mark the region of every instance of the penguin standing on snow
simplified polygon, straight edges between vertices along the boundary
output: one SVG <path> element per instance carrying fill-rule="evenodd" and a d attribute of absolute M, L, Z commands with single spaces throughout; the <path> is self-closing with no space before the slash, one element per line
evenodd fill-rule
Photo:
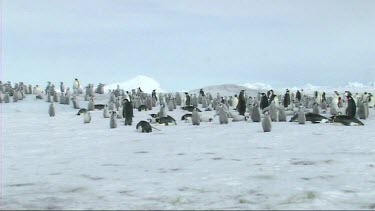
<path fill-rule="evenodd" d="M 117 128 L 117 112 L 115 111 L 111 111 L 110 114 L 110 128 Z"/>
<path fill-rule="evenodd" d="M 290 93 L 288 89 L 287 89 L 285 94 L 284 97 L 283 103 L 284 107 L 288 107 L 289 106 L 291 101 L 290 98 Z"/>
<path fill-rule="evenodd" d="M 263 118 L 262 123 L 262 127 L 264 132 L 270 132 L 272 128 L 271 120 L 270 115 L 268 111 L 266 111 Z"/>
<path fill-rule="evenodd" d="M 50 117 L 54 117 L 55 115 L 55 109 L 54 104 L 55 103 L 51 102 L 49 108 L 49 113 Z"/>
<path fill-rule="evenodd" d="M 103 117 L 105 118 L 109 118 L 110 116 L 109 117 L 109 112 L 108 105 L 104 105 L 106 106 L 103 108 Z"/>
<path fill-rule="evenodd" d="M 364 102 L 360 101 L 358 103 L 358 108 L 357 113 L 359 118 L 362 119 L 366 119 L 367 117 L 367 112 Z"/>
<path fill-rule="evenodd" d="M 246 100 L 244 94 L 244 90 L 241 90 L 239 94 L 239 98 L 238 102 L 237 109 L 239 113 L 239 115 L 243 115 L 243 116 L 245 115 L 246 107 Z"/>
<path fill-rule="evenodd" d="M 268 98 L 267 97 L 265 93 L 263 93 L 261 94 L 260 105 L 260 109 L 264 110 L 263 109 L 269 106 Z"/>
<path fill-rule="evenodd" d="M 357 109 L 356 104 L 354 100 L 350 94 L 347 97 L 347 103 L 348 105 L 345 112 L 347 116 L 354 117 L 356 116 L 356 111 Z"/>
<path fill-rule="evenodd" d="M 306 116 L 304 112 L 302 107 L 300 107 L 298 113 L 298 124 L 305 124 L 306 122 Z"/>
<path fill-rule="evenodd" d="M 187 106 L 191 105 L 190 104 L 190 94 L 189 96 L 188 92 L 185 92 L 186 97 L 185 104 Z"/>
<path fill-rule="evenodd" d="M 89 111 L 87 110 L 86 110 L 82 113 L 83 115 L 84 123 L 90 123 L 91 121 L 91 115 Z"/>
<path fill-rule="evenodd" d="M 200 118 L 199 114 L 197 110 L 197 108 L 194 108 L 193 112 L 192 113 L 192 124 L 195 125 L 200 125 Z"/>
<path fill-rule="evenodd" d="M 125 125 L 130 125 L 132 124 L 133 112 L 133 107 L 131 102 L 127 99 L 124 100 L 123 109 L 123 116 L 125 119 Z"/>
<path fill-rule="evenodd" d="M 260 122 L 261 120 L 260 110 L 258 104 L 254 104 L 253 109 L 251 115 L 251 120 L 254 122 Z"/>

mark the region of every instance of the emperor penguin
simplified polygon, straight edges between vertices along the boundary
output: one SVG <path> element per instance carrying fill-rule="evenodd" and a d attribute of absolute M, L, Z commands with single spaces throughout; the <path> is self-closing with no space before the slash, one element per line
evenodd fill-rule
<path fill-rule="evenodd" d="M 89 103 L 88 101 L 88 106 L 87 110 L 89 111 L 93 111 L 95 107 L 94 106 L 94 101 L 93 97 L 91 97 Z"/>
<path fill-rule="evenodd" d="M 277 122 L 278 120 L 277 108 L 274 101 L 271 101 L 268 107 L 264 108 L 263 111 L 264 113 L 264 111 L 268 111 L 268 113 L 271 119 L 271 121 Z"/>
<path fill-rule="evenodd" d="M 6 92 L 4 96 L 4 103 L 10 103 L 10 97 L 8 92 Z"/>
<path fill-rule="evenodd" d="M 64 93 L 61 93 L 60 96 L 60 104 L 65 104 L 65 97 Z"/>
<path fill-rule="evenodd" d="M 13 102 L 18 102 L 18 96 L 15 92 L 13 95 Z"/>
<path fill-rule="evenodd" d="M 241 115 L 237 114 L 232 114 L 232 122 L 247 121 L 247 118 L 249 117 Z"/>
<path fill-rule="evenodd" d="M 103 117 L 105 118 L 109 118 L 109 112 L 108 105 L 104 105 L 106 106 L 103 108 Z"/>
<path fill-rule="evenodd" d="M 367 111 L 365 105 L 361 100 L 360 101 L 359 99 L 357 112 L 359 119 L 366 119 L 367 117 L 367 113 L 366 115 Z"/>
<path fill-rule="evenodd" d="M 375 105 L 375 100 L 372 94 L 371 93 L 367 94 L 369 95 L 368 100 L 368 106 L 369 108 L 373 108 Z"/>
<path fill-rule="evenodd" d="M 271 119 L 270 115 L 268 111 L 266 111 L 263 117 L 262 123 L 262 127 L 264 132 L 270 132 L 272 128 Z"/>
<path fill-rule="evenodd" d="M 330 115 L 336 116 L 338 112 L 337 109 L 338 109 L 336 104 L 332 103 L 330 107 Z"/>
<path fill-rule="evenodd" d="M 55 93 L 54 91 L 53 96 L 53 102 L 59 102 L 59 99 L 56 91 Z"/>
<path fill-rule="evenodd" d="M 79 103 L 78 102 L 76 96 L 74 96 L 70 99 L 72 100 L 73 108 L 76 109 L 80 109 Z"/>
<path fill-rule="evenodd" d="M 192 124 L 195 125 L 200 125 L 200 116 L 198 110 L 197 112 L 197 108 L 193 108 L 195 109 L 193 110 L 191 120 L 192 118 Z"/>
<path fill-rule="evenodd" d="M 118 108 L 118 112 L 117 117 L 119 119 L 123 119 L 124 118 L 123 115 L 123 107 L 121 104 Z"/>
<path fill-rule="evenodd" d="M 117 112 L 115 111 L 111 111 L 110 114 L 110 128 L 117 128 Z"/>
<path fill-rule="evenodd" d="M 132 124 L 133 114 L 133 108 L 132 104 L 128 99 L 124 99 L 123 108 L 123 116 L 125 119 L 125 125 L 130 125 Z"/>
<path fill-rule="evenodd" d="M 84 124 L 85 123 L 90 123 L 91 121 L 91 115 L 89 111 L 87 110 L 86 110 L 82 113 L 83 115 Z"/>
<path fill-rule="evenodd" d="M 251 114 L 251 120 L 254 122 L 260 122 L 261 120 L 260 109 L 258 104 L 254 104 L 252 113 Z"/>
<path fill-rule="evenodd" d="M 169 111 L 173 111 L 174 109 L 174 105 L 172 100 L 171 99 L 168 103 L 168 109 Z"/>
<path fill-rule="evenodd" d="M 77 95 L 78 93 L 79 95 L 78 90 L 80 86 L 80 85 L 79 81 L 76 77 L 73 83 L 73 90 L 77 92 Z"/>
<path fill-rule="evenodd" d="M 222 124 L 228 124 L 228 115 L 227 111 L 223 108 L 223 104 L 220 104 L 217 109 L 218 110 L 218 114 L 214 114 L 216 115 L 214 116 L 219 115 L 219 123 Z"/>
<path fill-rule="evenodd" d="M 160 105 L 160 108 L 159 117 L 167 117 L 167 109 L 164 103 Z"/>
<path fill-rule="evenodd" d="M 88 93 L 86 93 L 85 96 L 84 101 L 89 101 L 90 99 L 90 97 Z"/>
<path fill-rule="evenodd" d="M 61 83 L 60 81 L 60 90 L 61 92 L 65 92 L 65 86 L 62 81 Z"/>
<path fill-rule="evenodd" d="M 147 109 L 148 110 L 152 110 L 152 106 L 153 108 L 152 103 L 152 98 L 150 97 L 148 97 L 145 102 Z"/>
<path fill-rule="evenodd" d="M 111 111 L 115 110 L 115 106 L 113 101 L 110 101 L 108 104 L 108 110 Z"/>
<path fill-rule="evenodd" d="M 230 105 L 234 108 L 237 108 L 238 102 L 238 100 L 237 95 L 233 95 L 235 96 L 232 98 L 232 105 Z"/>
<path fill-rule="evenodd" d="M 278 121 L 281 122 L 285 122 L 287 121 L 286 114 L 284 106 L 280 106 L 277 108 L 279 112 L 278 113 Z"/>
<path fill-rule="evenodd" d="M 345 114 L 351 117 L 356 117 L 356 113 L 357 107 L 355 102 L 351 95 L 348 95 L 347 98 L 347 102 L 348 104 L 345 112 L 347 113 Z"/>
<path fill-rule="evenodd" d="M 305 124 L 306 122 L 306 117 L 303 109 L 300 107 L 298 113 L 298 124 Z"/>
<path fill-rule="evenodd" d="M 312 109 L 312 113 L 316 114 L 320 114 L 319 107 L 318 108 L 318 103 L 316 102 L 315 101 L 312 107 L 313 111 Z"/>
<path fill-rule="evenodd" d="M 50 117 L 54 117 L 55 115 L 55 107 L 53 102 L 51 102 L 49 108 L 49 113 Z"/>
<path fill-rule="evenodd" d="M 322 100 L 321 107 L 322 110 L 327 110 L 327 105 L 326 100 Z"/>

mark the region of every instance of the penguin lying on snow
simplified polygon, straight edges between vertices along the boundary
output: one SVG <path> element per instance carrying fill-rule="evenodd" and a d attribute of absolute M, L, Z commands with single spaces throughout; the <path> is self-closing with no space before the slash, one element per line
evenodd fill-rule
<path fill-rule="evenodd" d="M 145 121 L 141 121 L 136 125 L 136 129 L 140 132 L 144 133 L 145 132 L 147 133 L 152 132 L 152 128 L 150 124 L 148 123 L 150 122 Z"/>
<path fill-rule="evenodd" d="M 96 109 L 101 110 L 107 105 L 101 104 L 95 104 L 94 107 Z"/>
<path fill-rule="evenodd" d="M 362 126 L 365 124 L 356 118 L 346 115 L 338 115 L 336 116 L 332 116 L 331 119 L 332 119 L 334 123 L 340 123 L 346 126 Z"/>
<path fill-rule="evenodd" d="M 146 105 L 141 105 L 138 107 L 138 111 L 147 111 L 148 110 Z"/>
<path fill-rule="evenodd" d="M 83 108 L 79 110 L 77 114 L 78 115 L 80 115 L 86 112 L 88 110 L 84 108 Z"/>
<path fill-rule="evenodd" d="M 201 110 L 193 106 L 185 106 L 180 108 L 184 109 L 182 110 L 186 110 L 191 112 L 196 108 L 198 112 L 201 112 Z"/>
<path fill-rule="evenodd" d="M 163 117 L 157 118 L 155 119 L 156 123 L 161 124 L 163 124 L 167 126 L 167 125 L 172 124 L 177 125 L 176 120 L 172 117 L 168 115 L 166 116 L 168 117 Z"/>
<path fill-rule="evenodd" d="M 182 121 L 186 121 L 190 116 L 191 119 L 192 115 L 191 113 L 187 113 L 189 114 L 184 114 L 181 118 Z"/>
<path fill-rule="evenodd" d="M 311 113 L 307 113 L 306 115 L 305 113 L 306 119 L 306 121 L 311 121 L 313 123 L 326 123 L 331 121 L 326 117 L 318 114 Z M 298 122 L 298 114 L 295 115 L 291 118 L 289 122 Z"/>

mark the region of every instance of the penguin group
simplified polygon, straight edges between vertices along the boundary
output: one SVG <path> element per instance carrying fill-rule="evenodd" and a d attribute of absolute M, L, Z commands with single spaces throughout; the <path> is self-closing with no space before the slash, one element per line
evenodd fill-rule
<path fill-rule="evenodd" d="M 109 128 L 118 128 L 118 122 L 123 121 L 124 126 L 132 126 L 134 117 L 140 112 L 145 112 L 149 113 L 150 118 L 143 119 L 136 124 L 136 130 L 142 132 L 149 133 L 159 125 L 178 125 L 175 117 L 169 115 L 178 108 L 184 113 L 180 120 L 195 126 L 210 123 L 224 125 L 236 122 L 249 122 L 260 123 L 264 132 L 271 132 L 272 126 L 275 122 L 287 122 L 287 116 L 291 116 L 288 122 L 296 122 L 300 125 L 304 125 L 308 122 L 315 123 L 336 123 L 349 126 L 356 125 L 364 125 L 363 121 L 369 117 L 370 109 L 375 107 L 374 98 L 370 92 L 352 94 L 349 90 L 342 93 L 335 91 L 327 95 L 323 92 L 315 91 L 310 95 L 305 93 L 303 89 L 294 91 L 286 89 L 284 94 L 277 93 L 272 89 L 265 92 L 261 92 L 254 96 L 248 96 L 243 89 L 231 96 L 224 96 L 217 92 L 215 97 L 210 93 L 200 89 L 198 93 L 191 92 L 157 93 L 155 88 L 151 93 L 144 92 L 141 87 L 130 90 L 122 90 L 119 86 L 105 93 L 104 88 L 105 84 L 99 83 L 96 87 L 92 83 L 83 88 L 79 80 L 75 77 L 72 88 L 67 86 L 62 81 L 59 88 L 49 81 L 44 89 L 40 86 L 26 85 L 22 82 L 12 84 L 9 80 L 6 84 L 0 81 L 0 103 L 16 103 L 23 100 L 28 95 L 35 95 L 35 100 L 43 100 L 49 103 L 48 112 L 50 117 L 58 117 L 59 107 L 55 104 L 71 105 L 72 109 L 79 110 L 77 114 L 83 117 L 83 123 L 90 123 L 92 119 L 91 112 L 101 111 L 103 119 L 109 119 Z M 98 95 L 108 97 L 103 103 L 95 103 Z M 87 107 L 83 109 L 80 104 L 81 100 L 87 102 Z M 158 113 L 151 113 L 154 109 L 158 109 Z"/>

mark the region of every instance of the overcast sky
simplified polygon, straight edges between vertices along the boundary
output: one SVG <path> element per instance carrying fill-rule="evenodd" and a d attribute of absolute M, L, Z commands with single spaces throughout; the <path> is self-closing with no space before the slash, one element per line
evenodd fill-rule
<path fill-rule="evenodd" d="M 81 83 L 109 83 L 127 80 L 138 75 L 145 75 L 153 78 L 160 82 L 162 88 L 169 90 L 188 90 L 210 85 L 229 83 L 249 83 L 262 82 L 274 87 L 303 85 L 309 83 L 316 85 L 340 85 L 354 81 L 366 83 L 375 81 L 375 0 L 369 0 L 224 0 L 72 0 L 2 0 L 2 49 L 1 80 L 46 85 L 49 80 L 57 84 L 62 81 L 72 84 L 74 78 L 80 79 Z"/>

